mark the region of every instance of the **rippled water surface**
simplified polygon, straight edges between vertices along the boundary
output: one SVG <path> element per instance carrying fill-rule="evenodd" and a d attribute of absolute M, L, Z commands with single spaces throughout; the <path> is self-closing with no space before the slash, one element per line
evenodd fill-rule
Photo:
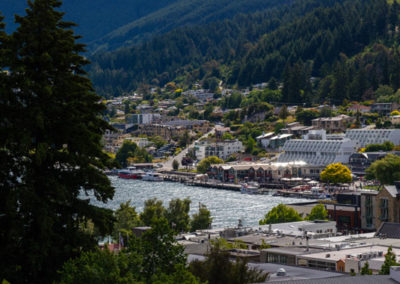
<path fill-rule="evenodd" d="M 237 225 L 238 219 L 242 219 L 243 225 L 248 226 L 257 225 L 259 220 L 273 207 L 280 203 L 286 203 L 284 204 L 306 201 L 306 199 L 287 198 L 264 195 L 254 195 L 242 194 L 239 192 L 225 190 L 187 186 L 181 183 L 163 182 L 149 182 L 138 180 L 127 180 L 112 176 L 110 178 L 115 188 L 115 194 L 113 200 L 102 206 L 113 209 L 117 209 L 121 203 L 131 199 L 131 205 L 135 206 L 138 212 L 142 212 L 144 205 L 144 201 L 153 198 L 161 199 L 166 207 L 171 199 L 181 198 L 182 199 L 187 197 L 191 199 L 191 214 L 195 213 L 198 209 L 199 202 L 204 203 L 211 212 L 213 219 L 212 227 L 228 227 Z"/>

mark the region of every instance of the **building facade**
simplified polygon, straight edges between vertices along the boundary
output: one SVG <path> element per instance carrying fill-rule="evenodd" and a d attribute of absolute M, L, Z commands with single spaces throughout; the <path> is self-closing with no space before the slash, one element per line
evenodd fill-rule
<path fill-rule="evenodd" d="M 320 129 L 324 129 L 329 133 L 335 133 L 344 132 L 347 128 L 348 124 L 355 120 L 351 117 L 346 115 L 338 115 L 340 116 L 332 117 L 325 117 L 317 118 L 312 120 L 312 126 L 315 128 Z"/>
<path fill-rule="evenodd" d="M 194 149 L 196 154 L 196 159 L 201 160 L 210 156 L 216 156 L 219 158 L 224 160 L 228 158 L 230 155 L 244 151 L 244 147 L 242 142 L 236 139 L 234 140 L 228 140 L 213 142 L 206 140 L 200 141 L 195 143 Z"/>
<path fill-rule="evenodd" d="M 284 162 L 303 161 L 310 165 L 317 166 L 326 166 L 333 163 L 348 163 L 350 155 L 356 151 L 356 143 L 348 139 L 340 140 L 307 140 L 293 139 L 286 142 L 283 148 L 283 153 L 278 157 L 278 162 Z"/>
<path fill-rule="evenodd" d="M 379 228 L 383 222 L 387 222 L 400 223 L 400 182 L 396 182 L 395 185 L 384 185 L 381 189 L 376 196 L 375 216 L 376 224 L 376 228 Z"/>
<path fill-rule="evenodd" d="M 387 141 L 391 142 L 395 145 L 400 145 L 400 129 L 351 129 L 346 131 L 346 138 L 347 138 L 357 143 L 357 147 L 364 147 L 369 144 L 381 144 Z"/>

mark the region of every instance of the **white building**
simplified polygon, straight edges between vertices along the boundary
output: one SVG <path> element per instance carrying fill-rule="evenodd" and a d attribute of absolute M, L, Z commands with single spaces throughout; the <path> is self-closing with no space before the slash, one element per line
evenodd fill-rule
<path fill-rule="evenodd" d="M 284 162 L 303 161 L 310 165 L 317 166 L 325 166 L 334 163 L 348 163 L 350 155 L 356 151 L 356 143 L 348 139 L 338 140 L 326 140 L 326 133 L 322 130 L 320 134 L 316 131 L 314 131 L 304 137 L 308 140 L 295 139 L 289 140 L 284 144 L 283 149 L 284 152 L 278 157 L 278 162 Z M 313 140 L 315 139 L 322 139 L 320 140 Z"/>
<path fill-rule="evenodd" d="M 158 119 L 160 119 L 161 115 L 157 113 L 144 113 L 142 114 L 134 114 L 130 116 L 127 118 L 127 122 L 135 124 L 141 124 L 139 125 L 146 124 L 150 124 L 154 121 Z"/>
<path fill-rule="evenodd" d="M 242 142 L 236 139 L 237 140 L 228 140 L 217 142 L 210 142 L 207 140 L 200 141 L 195 143 L 195 147 L 194 147 L 197 159 L 200 160 L 210 156 L 216 156 L 224 160 L 228 158 L 231 154 L 242 152 L 244 149 Z"/>
<path fill-rule="evenodd" d="M 275 134 L 272 132 L 268 132 L 270 133 L 264 133 L 256 138 L 257 142 L 258 143 L 262 146 L 264 147 L 262 148 L 267 148 L 269 145 L 270 140 Z"/>
<path fill-rule="evenodd" d="M 127 140 L 136 144 L 138 147 L 143 148 L 147 146 L 152 143 L 146 138 L 138 137 L 131 137 L 124 139 Z"/>
<path fill-rule="evenodd" d="M 346 138 L 353 140 L 357 145 L 357 147 L 364 147 L 369 144 L 381 144 L 386 141 L 390 141 L 395 145 L 400 145 L 400 129 L 352 129 L 346 131 Z"/>

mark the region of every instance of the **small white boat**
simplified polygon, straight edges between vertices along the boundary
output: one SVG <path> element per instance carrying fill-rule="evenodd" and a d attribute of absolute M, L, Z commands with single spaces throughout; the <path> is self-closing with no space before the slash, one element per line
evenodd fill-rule
<path fill-rule="evenodd" d="M 244 183 L 246 184 L 242 184 L 241 189 L 241 193 L 244 194 L 259 194 L 259 185 L 256 183 Z"/>
<path fill-rule="evenodd" d="M 147 181 L 163 181 L 164 179 L 162 175 L 158 173 L 152 172 L 147 172 L 142 176 L 142 180 Z"/>

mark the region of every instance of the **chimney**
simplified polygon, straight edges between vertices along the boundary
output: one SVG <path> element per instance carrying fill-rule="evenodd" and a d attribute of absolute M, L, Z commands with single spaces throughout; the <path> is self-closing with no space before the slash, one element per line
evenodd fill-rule
<path fill-rule="evenodd" d="M 394 184 L 397 190 L 400 191 L 400 181 L 395 181 Z"/>

